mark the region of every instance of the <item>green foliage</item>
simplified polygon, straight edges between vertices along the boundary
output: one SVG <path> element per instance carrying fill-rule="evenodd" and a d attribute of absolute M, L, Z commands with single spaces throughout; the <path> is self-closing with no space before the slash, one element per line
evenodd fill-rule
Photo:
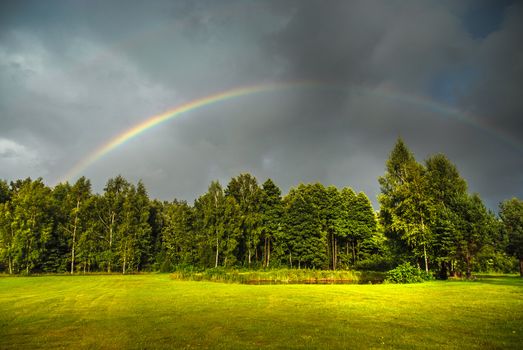
<path fill-rule="evenodd" d="M 519 266 L 520 274 L 523 278 L 523 200 L 515 198 L 513 198 L 500 204 L 500 214 L 503 224 L 503 230 L 508 239 L 508 243 L 506 247 L 506 251 L 519 259 Z"/>
<path fill-rule="evenodd" d="M 320 211 L 321 197 L 325 189 L 321 184 L 313 184 L 305 185 L 301 184 L 296 188 L 291 189 L 289 193 L 283 200 L 284 206 L 283 229 L 285 233 L 286 249 L 288 253 L 288 259 L 290 267 L 307 268 L 325 268 L 329 266 L 327 251 L 327 234 L 323 227 L 322 216 Z"/>
<path fill-rule="evenodd" d="M 464 266 L 467 278 L 470 278 L 473 265 L 478 254 L 486 243 L 490 241 L 495 235 L 497 227 L 496 221 L 492 214 L 490 214 L 477 194 L 473 194 L 475 195 L 462 197 L 459 206 L 459 221 L 458 219 L 459 234 L 456 241 L 457 247 L 457 254 Z"/>
<path fill-rule="evenodd" d="M 263 183 L 262 188 L 261 208 L 262 216 L 262 230 L 261 234 L 263 239 L 263 267 L 266 268 L 270 266 L 271 262 L 271 254 L 276 256 L 276 259 L 280 259 L 285 256 L 284 247 L 284 242 L 281 225 L 283 213 L 281 191 L 270 178 Z"/>
<path fill-rule="evenodd" d="M 161 272 L 171 272 L 174 265 L 185 264 L 197 264 L 197 258 L 194 253 L 196 250 L 196 241 L 194 237 L 193 227 L 194 215 L 193 211 L 186 202 L 174 201 L 165 205 L 163 209 L 163 219 L 161 235 L 161 248 L 162 252 L 161 265 Z"/>
<path fill-rule="evenodd" d="M 515 273 L 519 271 L 518 263 L 518 259 L 502 251 L 500 251 L 494 247 L 490 245 L 483 248 L 477 255 L 476 261 L 474 265 L 474 271 L 485 273 Z"/>
<path fill-rule="evenodd" d="M 391 153 L 386 165 L 386 172 L 384 176 L 379 178 L 381 193 L 380 197 L 382 225 L 391 238 L 404 240 L 411 249 L 412 253 L 418 257 L 423 256 L 425 263 L 425 271 L 429 270 L 427 254 L 432 242 L 432 234 L 429 224 L 435 210 L 433 198 L 429 194 L 429 184 L 425 169 L 421 164 L 417 163 L 413 155 L 400 138 Z"/>
<path fill-rule="evenodd" d="M 27 275 L 34 270 L 42 270 L 46 262 L 46 256 L 49 252 L 49 243 L 53 243 L 53 230 L 54 226 L 53 215 L 55 204 L 51 196 L 51 190 L 43 184 L 42 179 L 38 179 L 34 181 L 27 179 L 12 185 L 12 197 L 9 206 L 9 221 L 10 227 L 8 234 L 12 235 L 10 238 L 10 247 L 8 255 L 12 260 L 11 264 L 13 272 L 23 272 Z"/>
<path fill-rule="evenodd" d="M 239 248 L 240 256 L 238 260 L 242 262 L 249 267 L 253 264 L 258 265 L 258 244 L 263 231 L 262 224 L 263 220 L 262 209 L 263 191 L 258 185 L 256 178 L 250 174 L 245 173 L 231 179 L 225 192 L 227 197 L 231 197 L 235 200 L 239 207 L 239 217 L 237 221 L 239 225 Z"/>
<path fill-rule="evenodd" d="M 364 271 L 387 271 L 391 269 L 395 264 L 394 260 L 392 256 L 385 256 L 374 254 L 364 259 L 359 261 L 354 265 L 354 269 Z"/>
<path fill-rule="evenodd" d="M 425 272 L 418 269 L 408 262 L 398 266 L 392 270 L 388 271 L 386 275 L 385 282 L 388 283 L 406 284 L 411 283 L 420 283 L 432 279 L 431 275 Z"/>

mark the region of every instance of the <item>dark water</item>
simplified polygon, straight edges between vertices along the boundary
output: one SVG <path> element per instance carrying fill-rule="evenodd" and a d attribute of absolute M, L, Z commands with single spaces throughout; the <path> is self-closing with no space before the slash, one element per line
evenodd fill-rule
<path fill-rule="evenodd" d="M 291 284 L 348 284 L 382 284 L 384 280 L 376 279 L 374 280 L 365 280 L 361 281 L 347 280 L 320 280 L 316 281 L 314 280 L 292 281 L 287 282 L 283 281 L 263 280 L 255 280 L 242 282 L 243 284 L 256 285 L 268 285 Z"/>

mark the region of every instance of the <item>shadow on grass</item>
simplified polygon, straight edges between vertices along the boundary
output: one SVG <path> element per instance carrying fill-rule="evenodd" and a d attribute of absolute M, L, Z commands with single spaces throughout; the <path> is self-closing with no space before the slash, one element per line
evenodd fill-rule
<path fill-rule="evenodd" d="M 475 282 L 493 285 L 502 285 L 519 287 L 523 287 L 523 278 L 519 276 L 513 275 L 477 275 Z"/>

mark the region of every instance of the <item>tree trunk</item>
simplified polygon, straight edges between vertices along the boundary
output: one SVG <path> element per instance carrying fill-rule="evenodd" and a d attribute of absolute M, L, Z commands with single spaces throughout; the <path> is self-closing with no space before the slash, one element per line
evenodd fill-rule
<path fill-rule="evenodd" d="M 218 266 L 219 254 L 219 241 L 217 237 L 216 240 L 216 249 L 215 264 L 215 268 L 219 267 Z"/>
<path fill-rule="evenodd" d="M 262 265 L 265 269 L 266 266 L 267 256 L 267 237 L 264 237 L 263 255 L 263 260 Z"/>
<path fill-rule="evenodd" d="M 77 203 L 75 215 L 73 227 L 73 236 L 71 256 L 71 274 L 75 273 L 74 272 L 75 252 L 75 242 L 77 226 L 78 217 L 78 213 L 80 201 L 78 198 Z"/>
<path fill-rule="evenodd" d="M 429 270 L 428 266 L 428 262 L 426 250 L 426 244 L 424 241 L 423 246 L 424 257 L 425 267 L 425 271 L 428 275 Z M 425 227 L 423 218 L 421 215 L 421 222 L 422 236 L 425 241 Z"/>
<path fill-rule="evenodd" d="M 127 255 L 125 251 L 124 253 L 123 266 L 122 272 L 123 272 L 124 275 L 126 272 L 126 259 Z"/>
<path fill-rule="evenodd" d="M 26 252 L 27 250 L 26 257 L 26 274 L 29 274 L 29 266 L 30 260 L 29 260 L 31 245 L 29 241 L 26 247 Z"/>
<path fill-rule="evenodd" d="M 334 240 L 334 255 L 335 271 L 337 268 L 337 258 L 338 248 L 337 241 L 337 237 L 335 237 Z"/>
<path fill-rule="evenodd" d="M 520 277 L 523 277 L 523 257 L 521 257 L 520 256 L 519 261 Z"/>
<path fill-rule="evenodd" d="M 9 254 L 8 258 L 9 274 L 12 274 L 13 273 L 12 268 L 12 259 L 10 255 Z"/>
<path fill-rule="evenodd" d="M 471 277 L 471 259 L 469 254 L 467 252 L 466 257 L 466 275 L 467 279 L 470 279 Z"/>
<path fill-rule="evenodd" d="M 251 250 L 249 247 L 248 252 L 248 265 L 250 269 L 251 263 Z"/>
<path fill-rule="evenodd" d="M 355 244 L 354 241 L 351 241 L 352 249 L 353 264 L 355 264 L 356 260 Z"/>
<path fill-rule="evenodd" d="M 270 238 L 268 239 L 267 248 L 267 263 L 266 267 L 268 268 L 270 263 Z"/>
<path fill-rule="evenodd" d="M 331 233 L 331 246 L 332 264 L 332 269 L 335 270 L 336 270 L 336 259 L 334 251 L 334 233 Z"/>
<path fill-rule="evenodd" d="M 108 273 L 111 273 L 111 268 L 112 252 L 112 248 L 113 232 L 113 228 L 115 217 L 115 213 L 113 212 L 111 216 L 111 222 L 109 230 L 109 254 L 108 269 Z"/>
<path fill-rule="evenodd" d="M 447 265 L 445 261 L 442 261 L 441 264 L 441 266 L 439 274 L 439 278 L 443 280 L 447 280 L 448 279 L 447 270 Z"/>
<path fill-rule="evenodd" d="M 427 245 L 423 244 L 424 257 L 425 267 L 425 272 L 428 274 L 429 273 L 428 262 L 426 250 L 426 246 Z"/>

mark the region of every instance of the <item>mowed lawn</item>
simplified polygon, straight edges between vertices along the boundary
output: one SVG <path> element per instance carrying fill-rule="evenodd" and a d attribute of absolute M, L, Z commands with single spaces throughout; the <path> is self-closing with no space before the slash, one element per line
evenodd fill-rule
<path fill-rule="evenodd" d="M 476 282 L 434 282 L 410 285 L 251 285 L 174 281 L 165 274 L 124 276 L 82 276 L 0 277 L 0 349 L 14 349 L 63 348 L 67 349 L 98 348 L 116 349 L 197 348 L 251 349 L 260 348 L 329 348 L 333 349 L 366 348 L 523 348 L 523 280 L 517 277 L 486 278 Z"/>

